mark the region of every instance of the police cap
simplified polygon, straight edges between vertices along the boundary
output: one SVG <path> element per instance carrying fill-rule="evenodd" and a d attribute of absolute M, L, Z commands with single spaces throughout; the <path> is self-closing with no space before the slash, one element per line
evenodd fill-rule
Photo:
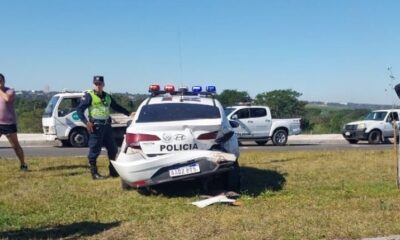
<path fill-rule="evenodd" d="M 99 82 L 104 83 L 104 77 L 102 76 L 94 76 L 93 79 L 93 83 L 98 83 Z"/>

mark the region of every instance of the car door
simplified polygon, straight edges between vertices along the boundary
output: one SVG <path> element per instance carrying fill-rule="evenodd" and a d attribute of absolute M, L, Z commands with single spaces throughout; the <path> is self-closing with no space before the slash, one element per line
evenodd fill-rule
<path fill-rule="evenodd" d="M 235 133 L 236 133 L 239 138 L 251 138 L 252 136 L 252 121 L 248 119 L 250 119 L 250 113 L 249 108 L 241 108 L 232 113 L 231 118 L 231 120 L 236 120 L 239 124 L 238 128 L 234 128 Z"/>
<path fill-rule="evenodd" d="M 77 125 L 82 125 L 83 127 L 83 123 L 80 120 L 76 112 L 76 109 L 80 102 L 80 97 L 65 97 L 61 99 L 59 104 L 57 108 L 56 122 L 56 128 L 57 134 L 60 134 L 64 135 L 68 129 L 72 128 Z"/>
<path fill-rule="evenodd" d="M 384 124 L 383 132 L 383 136 L 386 137 L 392 137 L 393 135 L 393 121 L 398 121 L 399 119 L 398 113 L 396 112 L 389 112 L 389 113 Z"/>
<path fill-rule="evenodd" d="M 269 131 L 271 127 L 272 122 L 268 119 L 266 109 L 262 107 L 254 107 L 250 108 L 250 117 L 248 120 L 248 122 L 251 127 L 251 129 L 253 137 L 265 137 L 269 135 Z"/>

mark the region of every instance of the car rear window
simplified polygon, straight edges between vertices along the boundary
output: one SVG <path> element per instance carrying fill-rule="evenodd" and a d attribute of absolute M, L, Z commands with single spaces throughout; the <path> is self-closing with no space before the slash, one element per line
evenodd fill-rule
<path fill-rule="evenodd" d="M 179 121 L 189 120 L 204 119 L 216 119 L 221 118 L 220 112 L 218 107 L 214 106 L 197 104 L 181 103 L 170 103 L 166 104 L 155 104 L 147 105 L 143 106 L 139 114 L 137 121 L 138 123 L 151 122 Z"/>

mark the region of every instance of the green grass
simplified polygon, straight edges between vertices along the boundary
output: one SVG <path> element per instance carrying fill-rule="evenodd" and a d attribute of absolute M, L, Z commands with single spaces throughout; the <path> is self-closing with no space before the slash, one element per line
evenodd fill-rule
<path fill-rule="evenodd" d="M 242 206 L 232 206 L 219 204 L 200 209 L 189 203 L 199 199 L 199 184 L 182 183 L 165 189 L 158 195 L 144 196 L 135 191 L 121 191 L 119 179 L 109 179 L 102 181 L 91 181 L 85 158 L 39 158 L 29 159 L 31 171 L 26 173 L 18 172 L 18 162 L 14 159 L 0 159 L 0 238 L 19 239 L 76 238 L 99 239 L 345 239 L 400 234 L 400 193 L 396 186 L 395 162 L 391 150 L 299 151 L 287 152 L 283 147 L 281 151 L 264 152 L 258 151 L 242 153 L 240 160 L 243 178 L 241 202 Z M 106 161 L 103 157 L 99 159 L 100 172 L 106 173 Z"/>

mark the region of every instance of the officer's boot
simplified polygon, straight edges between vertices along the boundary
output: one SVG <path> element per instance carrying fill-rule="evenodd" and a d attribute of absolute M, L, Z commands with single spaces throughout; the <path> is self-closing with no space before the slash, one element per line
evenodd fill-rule
<path fill-rule="evenodd" d="M 95 165 L 90 165 L 90 169 L 93 181 L 94 180 L 101 180 L 105 178 L 99 174 L 97 168 L 97 166 Z"/>
<path fill-rule="evenodd" d="M 111 177 L 118 177 L 119 175 L 117 171 L 116 171 L 114 167 L 110 162 L 109 165 L 109 173 Z"/>

